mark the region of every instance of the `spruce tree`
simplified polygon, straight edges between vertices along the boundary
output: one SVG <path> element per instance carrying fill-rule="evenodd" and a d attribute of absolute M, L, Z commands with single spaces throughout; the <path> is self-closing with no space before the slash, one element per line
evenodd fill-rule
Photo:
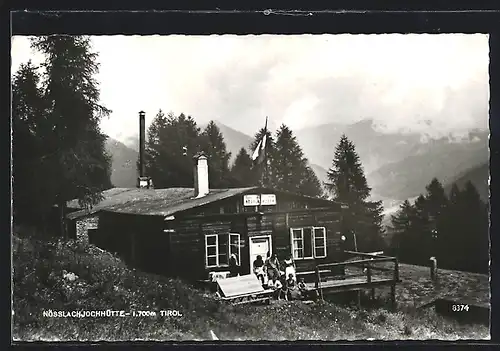
<path fill-rule="evenodd" d="M 308 165 L 308 161 L 305 157 L 301 148 L 292 132 L 284 123 L 277 131 L 274 146 L 275 156 L 273 160 L 273 168 L 275 171 L 276 188 L 283 190 L 310 196 L 319 197 L 322 193 L 321 184 L 312 170 Z"/>
<path fill-rule="evenodd" d="M 277 184 L 275 165 L 274 161 L 276 156 L 275 144 L 274 139 L 271 132 L 268 130 L 266 131 L 263 127 L 255 134 L 254 139 L 250 145 L 250 150 L 252 154 L 256 148 L 260 140 L 262 140 L 264 133 L 266 133 L 266 137 L 265 154 L 264 162 L 260 164 L 253 162 L 252 169 L 253 174 L 257 177 L 257 185 L 264 187 L 272 188 L 276 188 Z"/>
<path fill-rule="evenodd" d="M 304 156 L 302 151 L 291 131 L 287 126 L 281 125 L 276 134 L 275 148 L 276 156 L 280 155 L 274 159 L 274 167 L 276 172 L 277 184 L 279 188 L 286 191 L 297 192 L 301 181 L 304 165 L 303 160 Z"/>
<path fill-rule="evenodd" d="M 31 43 L 33 48 L 44 54 L 45 60 L 42 66 L 44 70 L 42 82 L 43 97 L 46 108 L 44 118 L 48 127 L 43 131 L 44 147 L 43 161 L 50 173 L 45 175 L 47 188 L 50 192 L 50 201 L 57 204 L 60 210 L 61 230 L 64 234 L 64 219 L 67 201 L 76 198 L 83 207 L 91 207 L 102 199 L 102 190 L 111 186 L 110 177 L 110 156 L 106 154 L 105 147 L 106 136 L 101 132 L 99 123 L 102 118 L 108 116 L 111 111 L 99 103 L 100 92 L 95 76 L 98 72 L 97 54 L 92 52 L 90 38 L 82 36 L 55 35 L 36 37 Z"/>
<path fill-rule="evenodd" d="M 462 224 L 464 219 L 463 216 L 464 209 L 462 209 L 462 194 L 456 183 L 453 183 L 450 192 L 448 205 L 443 215 L 443 230 L 439 233 L 439 237 L 437 239 L 437 252 L 438 265 L 442 267 L 451 269 L 455 268 L 463 253 L 463 243 L 461 239 L 463 227 Z"/>
<path fill-rule="evenodd" d="M 416 210 L 408 200 L 406 200 L 401 204 L 397 213 L 391 216 L 391 229 L 393 233 L 393 236 L 391 240 L 391 249 L 397 257 L 404 262 L 413 263 L 415 260 L 413 256 L 416 242 L 414 235 L 414 226 L 416 218 Z"/>
<path fill-rule="evenodd" d="M 476 272 L 487 273 L 489 262 L 489 227 L 488 210 L 487 206 L 481 199 L 477 190 L 470 180 L 465 185 L 460 197 L 461 207 L 460 205 L 461 212 L 462 234 L 460 240 L 463 246 L 463 257 L 469 257 L 468 259 L 461 262 L 461 269 Z"/>
<path fill-rule="evenodd" d="M 43 133 L 50 130 L 46 118 L 46 108 L 43 93 L 40 88 L 40 75 L 30 61 L 26 64 L 22 64 L 14 76 L 12 84 L 12 110 L 13 148 L 12 152 L 13 164 L 13 213 L 15 222 L 30 222 L 34 224 L 42 224 L 43 218 L 47 216 L 52 204 L 49 189 L 44 182 L 48 180 L 50 169 L 45 167 Z"/>
<path fill-rule="evenodd" d="M 431 219 L 432 220 L 437 221 L 440 215 L 445 210 L 448 200 L 444 188 L 437 178 L 433 178 L 430 183 L 426 186 L 426 190 L 427 210 Z"/>
<path fill-rule="evenodd" d="M 433 178 L 430 183 L 426 186 L 425 205 L 424 207 L 428 217 L 430 228 L 430 233 L 427 232 L 428 236 L 422 238 L 425 251 L 427 255 L 434 256 L 437 254 L 437 248 L 438 236 L 446 230 L 445 219 L 445 214 L 448 202 L 448 200 L 444 188 L 437 178 Z"/>
<path fill-rule="evenodd" d="M 223 136 L 216 124 L 211 120 L 201 135 L 201 147 L 208 159 L 209 173 L 209 183 L 211 188 L 225 188 L 230 185 L 229 162 L 231 155 L 231 153 L 227 151 L 226 144 Z"/>
<path fill-rule="evenodd" d="M 148 136 L 145 149 L 145 160 L 146 174 L 151 177 L 156 188 L 182 187 L 192 188 L 194 183 L 194 163 L 193 158 L 201 149 L 200 130 L 193 118 L 182 113 L 178 117 L 171 113 L 165 115 L 160 109 L 156 116 L 148 129 Z"/>
<path fill-rule="evenodd" d="M 301 181 L 300 183 L 298 192 L 301 194 L 321 198 L 325 198 L 325 194 L 323 192 L 322 185 L 316 175 L 314 171 L 310 166 L 306 164 L 303 168 L 302 173 Z"/>
<path fill-rule="evenodd" d="M 415 251 L 415 255 L 417 258 L 416 264 L 423 265 L 427 265 L 431 256 L 437 256 L 435 237 L 437 228 L 435 224 L 429 216 L 429 207 L 428 200 L 424 195 L 420 195 L 416 200 L 414 204 L 416 216 L 413 228 L 415 239 L 418 245 L 414 246 Z"/>
<path fill-rule="evenodd" d="M 337 145 L 331 167 L 328 172 L 328 181 L 325 186 L 331 194 L 334 200 L 349 206 L 349 210 L 344 217 L 345 225 L 357 236 L 358 250 L 379 250 L 383 244 L 381 237 L 383 231 L 381 223 L 382 219 L 382 206 L 381 202 L 371 202 L 367 201 L 370 195 L 371 189 L 368 185 L 359 157 L 352 142 L 343 134 L 341 139 Z"/>
<path fill-rule="evenodd" d="M 243 187 L 254 186 L 258 184 L 258 180 L 255 171 L 252 167 L 253 163 L 250 156 L 245 148 L 242 147 L 239 151 L 231 168 L 231 178 L 235 181 L 235 185 L 239 187 Z"/>
<path fill-rule="evenodd" d="M 336 146 L 332 166 L 327 172 L 328 180 L 325 185 L 332 195 L 335 200 L 349 205 L 364 204 L 365 200 L 370 196 L 371 189 L 368 185 L 359 157 L 352 142 L 343 134 L 340 141 Z"/>

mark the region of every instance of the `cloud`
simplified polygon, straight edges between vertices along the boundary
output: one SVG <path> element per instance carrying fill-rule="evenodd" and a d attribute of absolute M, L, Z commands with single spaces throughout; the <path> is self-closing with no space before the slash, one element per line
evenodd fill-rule
<path fill-rule="evenodd" d="M 214 118 L 251 136 L 262 126 L 266 114 L 270 119 L 270 127 L 275 128 L 284 122 L 294 129 L 330 122 L 352 123 L 364 118 L 372 118 L 388 131 L 404 128 L 412 130 L 429 130 L 441 133 L 467 128 L 487 127 L 489 90 L 488 83 L 488 36 L 455 34 L 437 35 L 392 35 L 305 35 L 287 36 L 281 35 L 237 36 L 233 35 L 189 36 L 101 36 L 93 38 L 94 49 L 99 52 L 101 92 L 102 103 L 113 111 L 111 117 L 101 123 L 105 132 L 121 140 L 137 133 L 137 112 L 144 109 L 149 123 L 159 109 L 192 115 L 201 125 Z M 17 38 L 13 50 L 13 67 L 34 56 Z"/>

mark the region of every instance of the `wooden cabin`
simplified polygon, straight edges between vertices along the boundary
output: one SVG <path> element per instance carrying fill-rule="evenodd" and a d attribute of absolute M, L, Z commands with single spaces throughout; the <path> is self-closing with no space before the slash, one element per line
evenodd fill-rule
<path fill-rule="evenodd" d="M 241 274 L 251 273 L 251 266 L 258 254 L 265 259 L 268 252 L 277 253 L 280 260 L 292 253 L 298 271 L 314 270 L 317 264 L 342 261 L 340 244 L 341 230 L 341 205 L 334 202 L 267 188 L 256 187 L 217 189 L 208 189 L 208 170 L 205 157 L 201 156 L 196 166 L 194 188 L 142 189 L 115 188 L 104 192 L 104 200 L 90 211 L 79 209 L 75 199 L 67 204 L 74 211 L 67 215 L 70 231 L 77 240 L 89 241 L 110 252 L 115 252 L 132 265 L 146 271 L 196 280 L 207 279 L 214 272 L 228 272 L 229 256 L 234 253 L 237 257 L 241 268 Z"/>

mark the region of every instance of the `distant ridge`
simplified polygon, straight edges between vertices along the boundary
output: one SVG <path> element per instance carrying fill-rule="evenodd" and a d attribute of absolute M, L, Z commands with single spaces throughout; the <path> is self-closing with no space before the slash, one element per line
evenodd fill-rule
<path fill-rule="evenodd" d="M 331 164 L 335 147 L 344 132 L 354 143 L 360 157 L 374 200 L 382 199 L 388 208 L 408 198 L 414 197 L 425 191 L 425 187 L 433 177 L 437 177 L 442 183 L 447 185 L 452 181 L 470 177 L 478 188 L 483 199 L 488 197 L 488 165 L 488 131 L 475 130 L 469 133 L 469 140 L 463 142 L 450 140 L 447 138 L 424 140 L 420 134 L 402 133 L 381 133 L 370 118 L 350 125 L 337 123 L 324 124 L 294 131 L 298 141 L 318 178 L 322 182 L 326 181 L 326 173 Z M 137 148 L 137 137 L 130 137 L 123 143 L 110 138 L 107 143 L 108 152 L 113 156 L 113 168 L 112 181 L 115 186 L 126 187 L 135 186 L 137 176 L 135 163 L 138 157 Z M 224 136 L 227 148 L 231 153 L 231 162 L 233 162 L 240 149 L 244 147 L 248 150 L 253 137 L 227 126 L 219 121 L 214 121 Z M 477 174 L 472 171 L 476 168 L 483 169 Z M 200 129 L 206 128 L 206 124 L 200 124 Z M 472 175 L 466 175 L 470 170 Z"/>

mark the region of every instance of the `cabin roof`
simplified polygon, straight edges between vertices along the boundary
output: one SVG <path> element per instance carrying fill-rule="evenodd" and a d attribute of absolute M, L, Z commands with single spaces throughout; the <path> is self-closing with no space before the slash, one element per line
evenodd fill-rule
<path fill-rule="evenodd" d="M 66 216 L 69 219 L 74 219 L 91 215 L 100 211 L 105 211 L 119 213 L 164 216 L 168 216 L 197 207 L 245 193 L 252 190 L 259 189 L 276 193 L 285 193 L 289 195 L 313 200 L 318 203 L 331 205 L 336 203 L 332 201 L 310 197 L 293 193 L 262 188 L 255 186 L 250 187 L 219 189 L 210 189 L 209 194 L 199 198 L 194 198 L 194 188 L 188 188 L 144 189 L 134 188 L 113 188 L 103 192 L 104 199 L 99 203 L 89 210 L 80 207 L 77 200 L 72 200 L 67 203 L 67 208 L 75 210 Z"/>
<path fill-rule="evenodd" d="M 67 203 L 67 207 L 76 211 L 69 213 L 66 218 L 73 219 L 85 216 L 91 215 L 102 210 L 123 213 L 155 215 L 160 215 L 167 216 L 175 213 L 234 196 L 258 187 L 246 187 L 244 188 L 216 189 L 211 189 L 207 195 L 198 199 L 194 198 L 194 188 L 188 188 L 145 189 L 133 188 L 113 188 L 103 192 L 103 200 L 89 210 L 81 208 L 76 199 L 72 200 Z"/>

